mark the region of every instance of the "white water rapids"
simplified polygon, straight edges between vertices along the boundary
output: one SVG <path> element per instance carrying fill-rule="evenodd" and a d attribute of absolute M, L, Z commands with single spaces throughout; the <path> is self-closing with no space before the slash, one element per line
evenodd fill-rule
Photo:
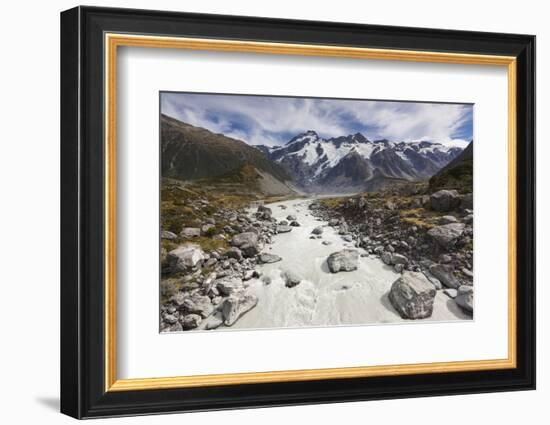
<path fill-rule="evenodd" d="M 262 275 L 271 277 L 271 284 L 267 285 L 260 279 L 249 280 L 250 292 L 258 296 L 259 300 L 257 306 L 245 314 L 231 327 L 225 330 L 238 328 L 243 329 L 351 325 L 388 323 L 404 321 L 393 308 L 388 298 L 388 293 L 392 284 L 399 276 L 392 268 L 386 265 L 378 258 L 365 256 L 359 258 L 359 266 L 356 271 L 333 273 L 329 271 L 326 260 L 331 253 L 347 248 L 353 248 L 364 254 L 364 250 L 354 247 L 352 243 L 344 242 L 338 232 L 324 221 L 320 221 L 313 216 L 308 208 L 312 200 L 298 199 L 269 204 L 277 221 L 286 220 L 287 215 L 294 215 L 301 227 L 293 227 L 292 232 L 275 235 L 272 244 L 264 247 L 264 252 L 278 255 L 283 258 L 280 262 L 256 266 Z M 455 302 L 441 291 L 437 291 L 432 317 L 423 320 L 438 321 L 467 320 L 471 318 L 462 312 Z M 302 277 L 301 283 L 293 288 L 287 288 L 281 276 L 281 270 L 292 270 Z M 325 227 L 321 239 L 309 239 L 314 228 L 321 225 Z M 322 241 L 331 241 L 331 245 L 324 245 Z M 280 208 L 283 204 L 287 209 Z"/>

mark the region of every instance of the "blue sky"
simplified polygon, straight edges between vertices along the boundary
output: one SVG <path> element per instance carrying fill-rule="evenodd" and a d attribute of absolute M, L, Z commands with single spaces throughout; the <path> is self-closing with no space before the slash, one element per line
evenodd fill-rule
<path fill-rule="evenodd" d="M 465 146 L 473 137 L 473 105 L 409 102 L 374 101 L 368 100 L 340 100 L 330 99 L 208 94 L 161 92 L 161 112 L 192 125 L 202 127 L 214 132 L 242 140 L 250 144 L 263 144 L 271 146 L 284 144 L 296 135 L 308 130 L 314 130 L 323 138 L 336 137 L 360 132 L 372 140 L 383 138 L 395 141 L 410 141 L 424 140 L 435 141 L 450 145 Z"/>

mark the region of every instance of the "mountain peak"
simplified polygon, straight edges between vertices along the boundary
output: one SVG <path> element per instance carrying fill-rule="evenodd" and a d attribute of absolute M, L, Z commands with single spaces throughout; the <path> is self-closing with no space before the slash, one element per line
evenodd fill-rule
<path fill-rule="evenodd" d="M 288 142 L 285 144 L 289 145 L 296 142 L 309 141 L 314 141 L 319 140 L 319 137 L 317 133 L 313 130 L 308 130 L 298 135 L 293 138 Z"/>
<path fill-rule="evenodd" d="M 358 132 L 351 136 L 352 140 L 362 143 L 369 142 L 369 141 L 362 133 Z"/>

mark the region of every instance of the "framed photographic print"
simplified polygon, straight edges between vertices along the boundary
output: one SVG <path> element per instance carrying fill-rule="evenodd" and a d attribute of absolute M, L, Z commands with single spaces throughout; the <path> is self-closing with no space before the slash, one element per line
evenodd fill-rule
<path fill-rule="evenodd" d="M 61 411 L 81 418 L 531 389 L 535 387 L 535 237 L 534 36 L 121 9 L 78 7 L 61 13 L 61 160 L 62 166 Z"/>

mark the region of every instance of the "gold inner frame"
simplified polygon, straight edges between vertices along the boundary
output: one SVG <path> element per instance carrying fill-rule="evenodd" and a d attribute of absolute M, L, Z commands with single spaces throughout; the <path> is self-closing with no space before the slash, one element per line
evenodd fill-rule
<path fill-rule="evenodd" d="M 105 283 L 105 391 L 121 391 L 261 383 L 416 374 L 421 373 L 440 373 L 507 369 L 516 367 L 516 277 L 517 232 L 516 222 L 516 57 L 500 56 L 349 47 L 208 39 L 167 37 L 105 33 L 105 135 Z M 399 61 L 503 66 L 507 68 L 508 76 L 508 356 L 504 359 L 370 366 L 223 374 L 123 379 L 117 379 L 116 271 L 117 260 L 116 251 L 116 176 L 117 52 L 119 46 L 239 52 L 270 54 L 316 56 Z"/>

